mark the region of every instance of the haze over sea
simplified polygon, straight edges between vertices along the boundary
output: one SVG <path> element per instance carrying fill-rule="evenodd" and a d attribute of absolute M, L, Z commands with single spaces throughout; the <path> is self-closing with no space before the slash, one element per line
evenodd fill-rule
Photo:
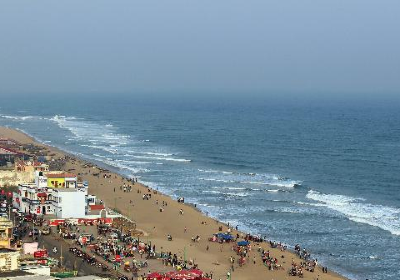
<path fill-rule="evenodd" d="M 0 125 L 18 128 L 44 143 L 55 146 L 106 166 L 127 176 L 134 176 L 147 185 L 175 197 L 182 196 L 209 215 L 238 226 L 240 230 L 265 235 L 270 239 L 285 242 L 291 245 L 298 243 L 309 249 L 324 265 L 352 279 L 400 279 L 400 207 L 400 103 L 323 102 L 295 101 L 279 99 L 263 100 L 209 101 L 205 99 L 196 101 L 159 100 L 126 98 L 81 98 L 73 97 L 66 101 L 49 98 L 26 100 L 13 97 L 0 102 Z"/>

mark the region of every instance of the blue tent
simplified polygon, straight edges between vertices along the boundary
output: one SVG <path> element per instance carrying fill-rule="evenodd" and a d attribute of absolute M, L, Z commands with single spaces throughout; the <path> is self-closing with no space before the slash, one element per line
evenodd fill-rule
<path fill-rule="evenodd" d="M 246 241 L 240 241 L 236 244 L 239 246 L 246 246 L 250 244 L 250 242 Z"/>
<path fill-rule="evenodd" d="M 232 240 L 233 238 L 233 236 L 229 234 L 219 233 L 218 232 L 217 237 L 224 240 Z"/>

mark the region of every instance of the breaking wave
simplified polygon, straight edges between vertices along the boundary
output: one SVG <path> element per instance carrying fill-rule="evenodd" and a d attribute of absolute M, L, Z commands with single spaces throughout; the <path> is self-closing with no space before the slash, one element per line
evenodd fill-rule
<path fill-rule="evenodd" d="M 323 206 L 335 211 L 339 212 L 352 221 L 377 227 L 390 232 L 394 235 L 400 235 L 400 208 L 388 207 L 389 206 L 376 205 L 364 202 L 365 200 L 361 198 L 356 198 L 343 195 L 325 194 L 316 191 L 310 190 L 305 197 L 322 203 L 317 206 Z"/>

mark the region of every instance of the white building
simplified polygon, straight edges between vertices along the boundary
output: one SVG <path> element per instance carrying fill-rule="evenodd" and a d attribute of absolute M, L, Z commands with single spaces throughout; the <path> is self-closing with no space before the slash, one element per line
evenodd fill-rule
<path fill-rule="evenodd" d="M 0 248 L 0 272 L 9 271 L 13 271 L 18 269 L 19 262 L 19 258 L 20 254 L 19 251 L 7 248 Z"/>
<path fill-rule="evenodd" d="M 86 192 L 75 189 L 70 189 L 64 188 L 66 189 L 54 189 L 52 193 L 52 200 L 51 200 L 53 208 L 53 212 L 57 218 L 84 218 L 87 210 L 86 197 Z"/>
<path fill-rule="evenodd" d="M 21 184 L 18 187 L 18 193 L 15 193 L 14 198 L 14 205 L 22 212 L 40 215 L 54 215 L 58 218 L 83 218 L 87 212 L 89 205 L 95 205 L 96 197 L 88 194 L 88 185 L 87 184 L 78 183 L 76 176 L 65 173 L 44 174 L 43 172 L 37 172 L 35 179 L 35 183 Z"/>

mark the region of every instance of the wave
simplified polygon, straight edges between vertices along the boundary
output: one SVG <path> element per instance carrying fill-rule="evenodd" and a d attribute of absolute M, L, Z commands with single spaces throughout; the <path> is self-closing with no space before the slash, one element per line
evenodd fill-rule
<path fill-rule="evenodd" d="M 271 186 L 282 188 L 294 188 L 301 185 L 300 181 L 291 180 L 291 179 L 273 174 L 261 173 L 246 173 L 238 172 L 224 171 L 209 169 L 198 169 L 199 172 L 204 173 L 204 176 L 201 177 L 200 180 L 208 181 L 212 181 L 226 183 L 245 184 Z"/>
<path fill-rule="evenodd" d="M 341 213 L 350 220 L 358 223 L 362 223 L 377 227 L 390 232 L 394 235 L 400 235 L 400 208 L 396 208 L 387 206 L 370 204 L 371 203 L 363 203 L 365 199 L 351 197 L 343 195 L 325 194 L 311 190 L 307 193 L 306 197 L 312 200 L 317 201 L 322 203 L 322 206 Z"/>
<path fill-rule="evenodd" d="M 175 154 L 169 153 L 165 153 L 149 152 L 143 152 L 143 154 L 152 155 L 167 157 L 169 156 L 173 156 Z"/>
<path fill-rule="evenodd" d="M 127 135 L 116 133 L 115 128 L 111 126 L 108 126 L 92 122 L 86 121 L 84 119 L 71 116 L 56 115 L 48 120 L 56 123 L 60 128 L 65 129 L 71 132 L 75 139 L 73 140 L 79 140 L 92 142 L 104 144 L 108 145 L 118 143 L 119 145 L 123 145 L 127 144 L 130 137 Z"/>
<path fill-rule="evenodd" d="M 131 172 L 135 174 L 138 173 L 142 173 L 149 172 L 149 170 L 145 168 L 140 168 L 134 167 L 124 164 L 122 164 L 118 162 L 108 159 L 104 160 L 101 161 L 109 165 L 117 168 L 122 170 L 126 170 Z"/>
<path fill-rule="evenodd" d="M 190 162 L 193 160 L 187 159 L 178 158 L 166 157 L 158 157 L 142 156 L 135 155 L 133 157 L 141 159 L 158 160 L 170 161 L 179 162 Z"/>
<path fill-rule="evenodd" d="M 205 193 L 214 194 L 225 196 L 244 197 L 250 196 L 249 195 L 249 193 L 243 192 L 225 192 L 213 190 L 206 190 L 201 192 Z"/>
<path fill-rule="evenodd" d="M 38 116 L 27 115 L 29 116 L 20 116 L 4 115 L 0 115 L 1 118 L 13 120 L 19 121 L 23 121 L 28 120 L 37 119 L 41 120 L 45 118 Z"/>

